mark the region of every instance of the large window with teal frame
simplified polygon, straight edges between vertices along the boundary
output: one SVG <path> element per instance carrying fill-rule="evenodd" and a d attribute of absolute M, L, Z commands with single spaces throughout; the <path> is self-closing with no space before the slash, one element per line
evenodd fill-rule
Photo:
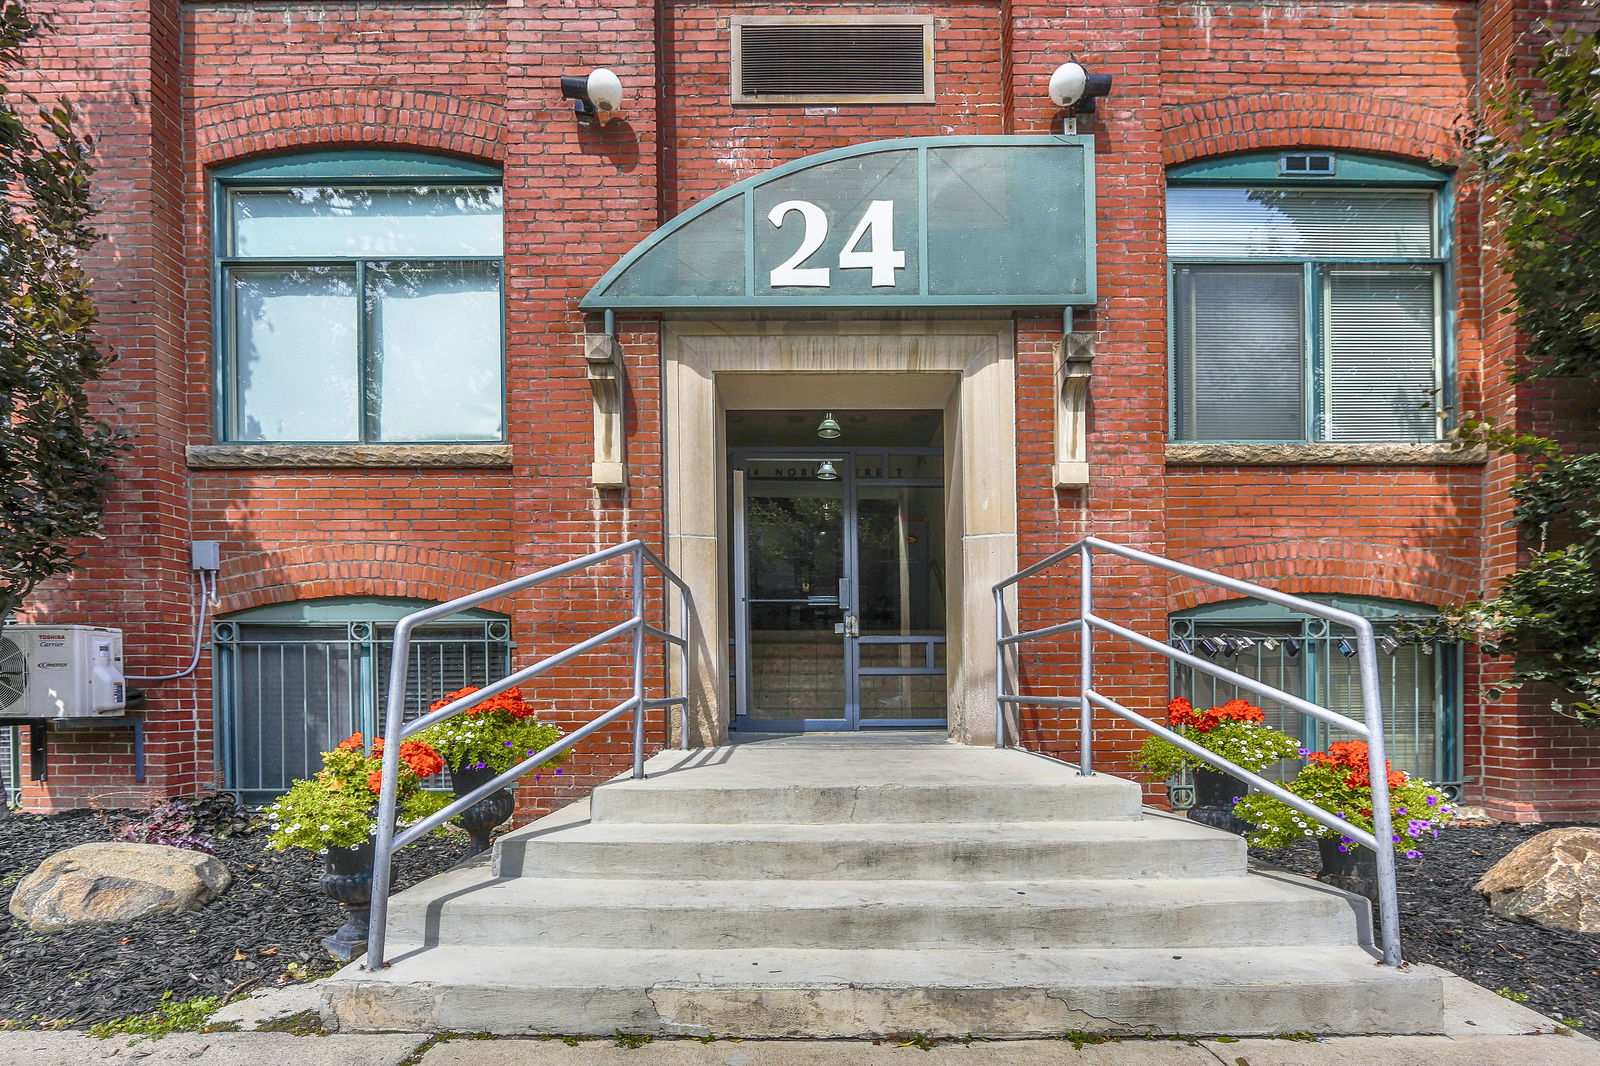
<path fill-rule="evenodd" d="M 273 605 L 237 613 L 216 622 L 213 627 L 217 721 L 227 783 L 250 803 L 267 802 L 284 792 L 293 780 L 310 776 L 321 768 L 320 754 L 357 730 L 368 737 L 379 734 L 386 705 L 395 623 L 406 614 L 431 604 L 419 600 L 338 598 Z M 481 686 L 509 673 L 510 644 L 508 619 L 488 611 L 466 611 L 439 625 L 421 627 L 413 634 L 407 678 L 406 721 L 425 713 L 428 705 L 447 693 L 469 685 Z"/>
<path fill-rule="evenodd" d="M 348 152 L 275 157 L 214 172 L 220 438 L 227 442 L 392 443 L 499 441 L 504 437 L 502 296 L 502 192 L 498 170 L 478 163 L 414 153 Z"/>
<path fill-rule="evenodd" d="M 1170 623 L 1171 643 L 1228 669 L 1360 721 L 1363 713 L 1354 644 L 1347 631 L 1322 620 L 1254 600 L 1235 600 L 1173 614 Z M 1462 780 L 1460 742 L 1460 647 L 1455 643 L 1394 637 L 1396 624 L 1436 613 L 1423 605 L 1351 596 L 1310 596 L 1314 600 L 1370 618 L 1379 637 L 1379 668 L 1386 748 L 1392 766 L 1457 791 Z M 1239 696 L 1263 707 L 1268 725 L 1301 738 L 1306 747 L 1321 750 L 1334 741 L 1355 739 L 1324 723 L 1198 671 L 1175 666 L 1171 678 L 1173 695 L 1187 696 L 1196 706 L 1213 706 Z"/>
<path fill-rule="evenodd" d="M 1441 437 L 1447 397 L 1446 364 L 1449 287 L 1447 174 L 1420 166 L 1345 153 L 1256 153 L 1187 165 L 1168 172 L 1167 229 L 1171 276 L 1172 428 L 1176 440 L 1361 443 L 1434 441 Z"/>

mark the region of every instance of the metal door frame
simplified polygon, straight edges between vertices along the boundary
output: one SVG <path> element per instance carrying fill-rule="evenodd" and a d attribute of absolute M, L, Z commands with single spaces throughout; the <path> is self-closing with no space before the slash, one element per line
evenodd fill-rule
<path fill-rule="evenodd" d="M 746 513 L 746 464 L 750 461 L 789 458 L 810 462 L 830 459 L 837 462 L 843 514 L 844 561 L 838 599 L 844 621 L 859 617 L 860 595 L 857 464 L 862 455 L 946 455 L 943 447 L 904 447 L 878 445 L 849 447 L 749 447 L 728 450 L 732 515 L 733 620 L 734 708 L 731 730 L 742 732 L 792 732 L 857 731 L 885 728 L 942 728 L 948 726 L 948 711 L 943 719 L 860 719 L 860 678 L 865 675 L 913 676 L 920 673 L 948 676 L 948 653 L 944 669 L 933 666 L 931 645 L 948 642 L 948 601 L 944 636 L 925 639 L 931 648 L 924 669 L 863 669 L 860 665 L 860 648 L 863 643 L 902 643 L 899 639 L 844 634 L 842 649 L 845 708 L 841 718 L 778 719 L 749 717 L 751 658 L 748 591 L 748 553 Z M 945 522 L 948 505 L 946 477 L 936 478 L 868 478 L 870 485 L 890 487 L 938 487 L 941 491 L 940 523 Z"/>

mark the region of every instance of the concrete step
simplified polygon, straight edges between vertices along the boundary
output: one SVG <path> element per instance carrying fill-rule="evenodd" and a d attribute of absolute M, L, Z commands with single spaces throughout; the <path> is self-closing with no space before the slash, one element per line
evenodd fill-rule
<path fill-rule="evenodd" d="M 970 946 L 987 950 L 1050 948 L 1127 948 L 1354 944 L 1362 924 L 1371 929 L 1363 901 L 1302 879 L 1258 877 L 1216 879 L 1016 881 L 760 881 L 596 880 L 494 877 L 486 867 L 459 869 L 393 898 L 390 914 L 390 938 L 407 943 L 587 948 L 862 948 L 935 949 Z"/>
<path fill-rule="evenodd" d="M 1135 782 L 1102 775 L 1085 777 L 1055 761 L 1024 752 L 943 745 L 886 750 L 830 750 L 808 759 L 797 759 L 792 747 L 741 746 L 736 759 L 729 748 L 664 753 L 647 761 L 645 780 L 617 779 L 594 792 L 592 814 L 596 822 L 685 823 L 740 823 L 969 822 L 1137 820 L 1141 813 L 1141 790 Z"/>
<path fill-rule="evenodd" d="M 618 1032 L 759 1037 L 856 1037 L 905 1032 L 941 1036 L 1020 1037 L 1076 1031 L 1257 1035 L 1296 1031 L 1327 1033 L 1438 1033 L 1442 1014 L 1442 971 L 1420 966 L 1401 971 L 1377 965 L 1362 949 L 1307 946 L 1128 950 L 731 950 L 581 949 L 462 946 L 421 949 L 396 943 L 392 965 L 378 974 L 349 967 L 324 983 L 327 1009 L 341 1030 L 430 1030 L 607 1035 Z"/>
<path fill-rule="evenodd" d="M 1190 878 L 1243 876 L 1246 848 L 1242 838 L 1171 816 L 1152 813 L 1141 821 L 995 823 L 980 826 L 958 823 L 730 824 L 625 823 L 576 820 L 578 804 L 497 840 L 492 869 L 501 877 L 681 880 L 1016 880 Z"/>

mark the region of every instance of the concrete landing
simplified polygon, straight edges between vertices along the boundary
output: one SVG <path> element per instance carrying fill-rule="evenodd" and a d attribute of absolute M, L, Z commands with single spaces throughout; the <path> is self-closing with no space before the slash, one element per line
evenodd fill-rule
<path fill-rule="evenodd" d="M 1366 902 L 1297 877 L 1248 873 L 1242 839 L 1140 807 L 1138 785 L 1106 776 L 1084 778 L 1060 763 L 1023 753 L 941 743 L 815 743 L 806 737 L 655 756 L 644 781 L 615 780 L 580 802 L 499 840 L 491 857 L 402 892 L 391 901 L 389 968 L 375 974 L 350 967 L 325 983 L 327 1018 L 343 1030 L 379 1030 L 775 1037 L 861 1037 L 908 1031 L 950 1037 L 1020 1038 L 1072 1031 L 1107 1033 L 1439 1033 L 1442 1025 L 1442 973 L 1421 967 L 1398 971 L 1377 965 L 1364 937 Z"/>

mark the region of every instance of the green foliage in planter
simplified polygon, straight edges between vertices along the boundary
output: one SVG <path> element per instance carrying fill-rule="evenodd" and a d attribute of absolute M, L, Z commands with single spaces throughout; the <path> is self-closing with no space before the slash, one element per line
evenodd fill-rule
<path fill-rule="evenodd" d="M 1287 758 L 1295 758 L 1301 751 L 1300 742 L 1287 734 L 1264 725 L 1264 715 L 1260 708 L 1241 699 L 1233 700 L 1214 708 L 1195 710 L 1185 698 L 1179 697 L 1168 703 L 1169 726 L 1178 734 L 1244 769 L 1259 772 Z M 1159 737 L 1152 736 L 1143 743 L 1139 753 L 1138 763 L 1156 779 L 1170 778 L 1185 770 L 1218 769 L 1204 760 Z"/>
<path fill-rule="evenodd" d="M 272 850 L 299 848 L 319 852 L 329 849 L 354 847 L 371 839 L 376 831 L 376 811 L 382 767 L 380 746 L 371 756 L 364 752 L 361 734 L 355 734 L 330 752 L 323 752 L 325 767 L 312 778 L 295 781 L 284 796 L 265 810 L 272 831 L 267 847 Z M 400 822 L 412 823 L 444 808 L 454 797 L 420 789 L 420 780 L 442 770 L 441 758 L 430 748 L 413 740 L 402 743 L 398 793 Z"/>
<path fill-rule="evenodd" d="M 448 767 L 488 768 L 498 774 L 510 769 L 530 756 L 556 743 L 562 736 L 560 729 L 534 718 L 535 710 L 526 703 L 519 688 L 513 688 L 489 698 L 450 718 L 419 731 L 414 738 L 437 750 Z M 477 687 L 468 687 L 446 695 L 431 705 L 431 710 L 437 710 L 462 697 L 478 691 Z M 562 752 L 540 768 L 552 768 L 564 761 L 567 753 Z"/>
<path fill-rule="evenodd" d="M 1371 833 L 1373 829 L 1371 788 L 1367 745 L 1362 741 L 1334 743 L 1327 753 L 1312 753 L 1311 759 L 1285 788 L 1291 793 Z M 1438 829 L 1454 816 L 1454 810 L 1443 794 L 1426 782 L 1389 769 L 1390 804 L 1394 829 L 1392 843 L 1395 850 L 1413 858 L 1421 854 L 1419 845 L 1436 837 Z M 1306 816 L 1283 801 L 1261 792 L 1240 797 L 1233 814 L 1253 824 L 1248 841 L 1258 847 L 1280 848 L 1302 840 L 1340 837 L 1342 849 L 1355 845 L 1352 840 Z"/>

